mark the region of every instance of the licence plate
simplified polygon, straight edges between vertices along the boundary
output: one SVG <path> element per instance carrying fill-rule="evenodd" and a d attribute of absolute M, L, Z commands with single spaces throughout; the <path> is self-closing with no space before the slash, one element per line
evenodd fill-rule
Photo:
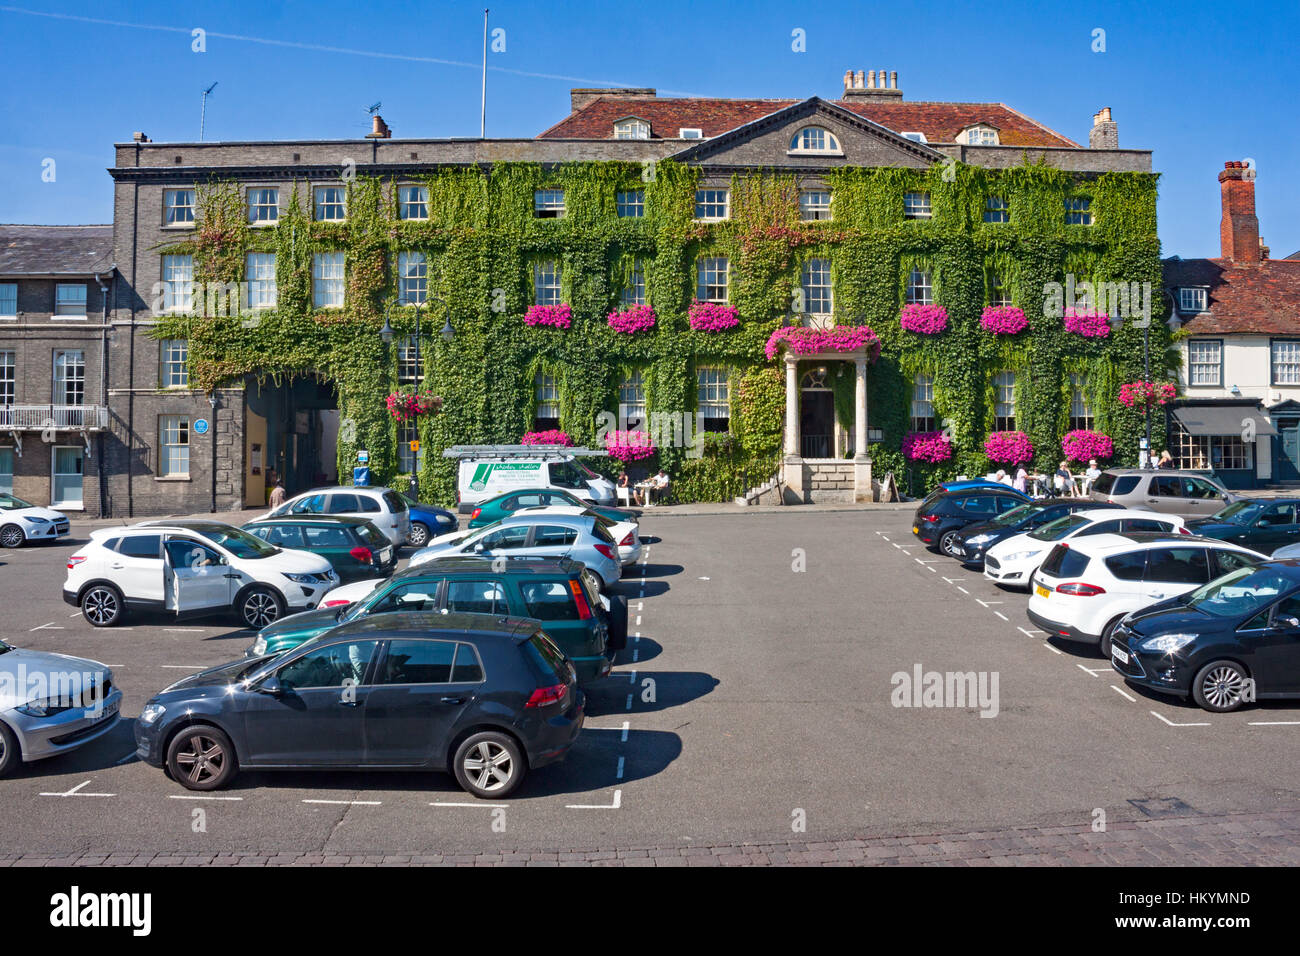
<path fill-rule="evenodd" d="M 611 607 L 610 599 L 601 593 L 600 599 L 607 613 Z"/>
<path fill-rule="evenodd" d="M 1117 647 L 1112 645 L 1112 658 L 1113 660 L 1126 665 L 1130 663 L 1130 657 L 1127 652 Z"/>
<path fill-rule="evenodd" d="M 390 559 L 392 552 L 392 548 L 384 548 L 380 553 L 380 562 L 385 563 Z"/>
<path fill-rule="evenodd" d="M 104 707 L 97 716 L 89 711 L 86 716 L 91 717 L 96 723 L 109 719 L 118 713 L 119 703 L 115 702 Z"/>
<path fill-rule="evenodd" d="M 919 534 L 919 526 L 914 526 L 913 529 L 913 533 L 915 534 Z"/>
<path fill-rule="evenodd" d="M 1050 590 L 1040 585 L 1035 585 L 1035 591 L 1038 597 L 1049 598 Z"/>

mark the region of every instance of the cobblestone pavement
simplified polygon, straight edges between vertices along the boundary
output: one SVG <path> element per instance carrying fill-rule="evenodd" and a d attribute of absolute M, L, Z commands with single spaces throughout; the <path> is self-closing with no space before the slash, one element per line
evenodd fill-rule
<path fill-rule="evenodd" d="M 234 852 L 209 855 L 177 854 L 92 853 L 63 856 L 0 856 L 0 867 L 55 866 L 566 866 L 922 865 L 927 866 L 1185 866 L 1300 865 L 1300 809 L 1270 812 L 1188 816 L 1112 824 L 1102 833 L 1087 827 L 1032 827 L 905 836 L 865 835 L 857 839 L 772 843 L 485 852 L 474 854 L 406 854 L 342 857 L 325 853 L 282 853 Z"/>

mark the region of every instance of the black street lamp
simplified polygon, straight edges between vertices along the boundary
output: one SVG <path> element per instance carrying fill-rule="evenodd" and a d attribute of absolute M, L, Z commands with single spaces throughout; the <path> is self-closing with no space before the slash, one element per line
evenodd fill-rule
<path fill-rule="evenodd" d="M 1144 382 L 1151 382 L 1149 349 L 1150 351 L 1150 326 L 1151 320 L 1149 316 L 1144 319 L 1143 333 Z M 1144 401 L 1145 450 L 1147 454 L 1147 465 L 1151 459 L 1151 436 L 1150 403 L 1149 399 Z M 1111 318 L 1112 327 L 1117 331 L 1123 327 L 1123 315 Z"/>

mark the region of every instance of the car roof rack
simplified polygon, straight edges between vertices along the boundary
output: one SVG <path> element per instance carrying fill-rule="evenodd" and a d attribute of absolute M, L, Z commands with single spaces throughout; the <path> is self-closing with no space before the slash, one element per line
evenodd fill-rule
<path fill-rule="evenodd" d="M 467 459 L 493 457 L 510 458 L 545 458 L 607 456 L 609 451 L 559 445 L 459 445 L 445 448 L 441 457 L 461 459 Z"/>

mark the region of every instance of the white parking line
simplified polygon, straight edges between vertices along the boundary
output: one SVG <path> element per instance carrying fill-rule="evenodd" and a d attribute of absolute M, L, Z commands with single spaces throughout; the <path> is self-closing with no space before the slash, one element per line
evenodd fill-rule
<path fill-rule="evenodd" d="M 1039 629 L 1027 629 L 1023 627 L 1018 627 L 1018 630 L 1029 637 L 1033 637 L 1039 634 L 1045 634 L 1046 632 Z"/>
<path fill-rule="evenodd" d="M 1042 642 L 1042 646 L 1045 647 L 1060 656 L 1063 652 L 1059 649 L 1047 642 Z"/>
<path fill-rule="evenodd" d="M 343 800 L 309 799 L 304 799 L 302 803 L 315 804 L 342 805 L 357 805 L 376 806 L 381 805 L 381 801 L 365 801 Z"/>
<path fill-rule="evenodd" d="M 230 796 L 181 795 L 169 795 L 169 799 L 184 800 L 211 801 L 221 801 L 238 802 L 243 801 L 244 797 Z"/>
<path fill-rule="evenodd" d="M 69 797 L 73 796 L 82 797 L 113 797 L 117 794 L 109 793 L 101 793 L 79 792 L 92 781 L 89 779 L 66 792 L 54 793 L 56 792 L 43 792 L 39 795 L 45 796 L 60 797 Z"/>
<path fill-rule="evenodd" d="M 958 585 L 957 589 L 963 593 L 969 596 L 970 592 L 965 588 Z"/>
<path fill-rule="evenodd" d="M 1110 667 L 1096 668 L 1090 668 L 1080 663 L 1076 663 L 1077 667 L 1095 677 L 1102 673 L 1110 673 L 1114 670 Z"/>
<path fill-rule="evenodd" d="M 636 616 L 635 626 L 641 626 L 642 618 L 641 614 Z"/>
<path fill-rule="evenodd" d="M 1261 721 L 1259 722 L 1248 722 L 1248 726 L 1300 726 L 1300 721 Z"/>
<path fill-rule="evenodd" d="M 1116 685 L 1111 685 L 1111 689 L 1115 691 L 1131 702 L 1137 702 L 1136 698 L 1133 697 Z"/>
<path fill-rule="evenodd" d="M 1176 723 L 1169 720 L 1155 711 L 1150 711 L 1151 714 L 1159 719 L 1167 725 L 1173 727 L 1186 727 L 1211 726 L 1209 722 L 1191 723 Z"/>
<path fill-rule="evenodd" d="M 629 731 L 630 726 L 630 722 L 624 721 L 622 725 L 621 742 L 627 743 Z"/>
<path fill-rule="evenodd" d="M 199 628 L 164 628 L 163 630 L 166 632 L 193 633 L 203 633 L 205 629 Z"/>
<path fill-rule="evenodd" d="M 1008 618 L 1000 612 L 994 611 L 993 613 L 1005 622 L 1009 622 Z"/>
<path fill-rule="evenodd" d="M 52 622 L 47 623 L 30 629 L 29 633 L 40 630 L 49 629 L 64 629 L 63 626 L 56 625 Z"/>
<path fill-rule="evenodd" d="M 175 669 L 200 670 L 211 665 L 158 665 L 162 669 Z"/>
<path fill-rule="evenodd" d="M 622 780 L 624 776 L 625 762 L 625 756 L 619 756 L 616 775 L 617 780 Z"/>
<path fill-rule="evenodd" d="M 977 599 L 977 602 L 986 608 L 993 604 L 1002 604 L 1006 602 L 1000 601 L 986 601 L 982 599 Z"/>
<path fill-rule="evenodd" d="M 630 711 L 632 708 L 633 696 L 630 692 L 627 696 L 626 706 L 626 710 Z"/>
<path fill-rule="evenodd" d="M 458 808 L 482 808 L 503 809 L 508 808 L 509 804 L 491 804 L 480 802 L 473 803 L 457 802 L 431 802 L 430 806 Z"/>
<path fill-rule="evenodd" d="M 569 809 L 619 809 L 621 805 L 621 789 L 616 789 L 614 795 L 612 803 L 608 805 L 565 805 Z"/>

